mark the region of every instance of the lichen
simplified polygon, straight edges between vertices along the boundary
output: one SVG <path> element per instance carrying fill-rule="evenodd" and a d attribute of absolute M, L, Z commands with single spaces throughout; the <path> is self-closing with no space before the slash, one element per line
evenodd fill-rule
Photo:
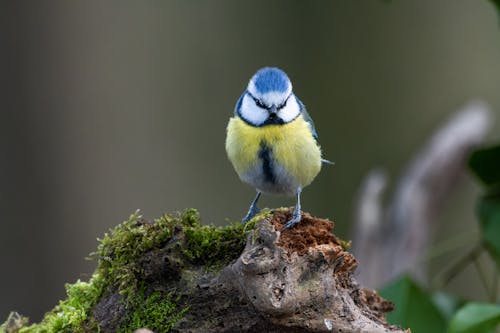
<path fill-rule="evenodd" d="M 92 310 L 106 291 L 117 290 L 122 296 L 127 308 L 126 316 L 120 319 L 120 332 L 131 332 L 140 326 L 167 332 L 189 308 L 179 305 L 179 296 L 175 295 L 174 290 L 149 290 L 145 286 L 143 279 L 143 269 L 139 264 L 139 258 L 146 253 L 173 243 L 186 263 L 194 265 L 203 265 L 208 269 L 215 269 L 237 258 L 245 246 L 245 232 L 253 228 L 257 221 L 267 216 L 271 211 L 265 210 L 246 224 L 234 223 L 224 227 L 201 225 L 199 214 L 195 209 L 187 209 L 183 213 L 174 215 L 166 214 L 151 222 L 144 220 L 138 210 L 125 221 L 112 229 L 100 239 L 97 251 L 91 254 L 90 258 L 97 260 L 97 267 L 89 282 L 78 281 L 73 284 L 66 284 L 67 298 L 61 301 L 52 311 L 48 312 L 40 323 L 27 326 L 27 320 L 23 320 L 13 332 L 26 333 L 63 333 L 100 332 L 99 324 L 92 317 Z M 0 333 L 10 332 L 6 322 L 0 326 Z"/>
<path fill-rule="evenodd" d="M 4 332 L 6 331 L 10 333 L 11 332 L 18 332 L 20 328 L 28 324 L 28 318 L 23 316 L 16 312 L 11 312 L 8 317 L 6 321 L 6 322 L 1 325 L 0 326 L 0 332 Z"/>

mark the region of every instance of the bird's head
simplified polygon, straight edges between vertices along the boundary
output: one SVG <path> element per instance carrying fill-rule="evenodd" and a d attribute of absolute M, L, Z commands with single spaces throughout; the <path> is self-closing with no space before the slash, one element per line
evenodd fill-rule
<path fill-rule="evenodd" d="M 286 73 L 277 68 L 265 67 L 256 72 L 250 80 L 246 90 L 240 98 L 236 107 L 236 111 L 239 116 L 248 123 L 254 126 L 258 126 L 284 124 L 293 121 L 301 112 L 301 108 L 300 103 L 292 91 L 292 84 Z"/>

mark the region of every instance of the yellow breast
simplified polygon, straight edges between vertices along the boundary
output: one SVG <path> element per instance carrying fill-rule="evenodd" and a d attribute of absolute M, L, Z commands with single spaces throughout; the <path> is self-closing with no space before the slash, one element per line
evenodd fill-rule
<path fill-rule="evenodd" d="M 290 182 L 295 183 L 302 188 L 310 184 L 319 172 L 321 168 L 321 151 L 311 132 L 309 125 L 301 116 L 289 123 L 281 125 L 270 125 L 259 127 L 251 126 L 238 117 L 231 118 L 227 127 L 226 150 L 229 158 L 241 179 L 260 189 L 257 183 L 263 180 L 258 179 L 259 170 L 262 166 L 262 161 L 259 153 L 264 145 L 271 150 L 272 162 L 276 168 L 274 172 L 283 172 L 287 174 L 277 180 L 290 178 Z M 289 184 L 276 184 L 280 186 Z M 280 193 L 279 189 L 274 192 Z"/>

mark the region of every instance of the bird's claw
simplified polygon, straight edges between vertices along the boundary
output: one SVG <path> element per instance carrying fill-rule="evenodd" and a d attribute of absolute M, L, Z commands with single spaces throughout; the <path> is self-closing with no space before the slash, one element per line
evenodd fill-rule
<path fill-rule="evenodd" d="M 284 229 L 289 229 L 293 227 L 295 225 L 301 221 L 301 214 L 300 210 L 297 214 L 297 212 L 294 212 L 294 213 L 291 220 L 290 220 L 284 225 Z"/>
<path fill-rule="evenodd" d="M 242 219 L 242 223 L 247 223 L 249 221 L 262 210 L 258 208 L 254 206 L 255 207 L 251 207 L 246 216 Z"/>

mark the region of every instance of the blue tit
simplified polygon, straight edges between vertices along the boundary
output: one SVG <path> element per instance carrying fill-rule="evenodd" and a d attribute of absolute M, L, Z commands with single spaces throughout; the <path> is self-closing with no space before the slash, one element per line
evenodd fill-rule
<path fill-rule="evenodd" d="M 322 158 L 317 134 L 312 120 L 306 110 L 303 103 L 293 94 L 291 81 L 285 72 L 277 68 L 266 67 L 258 70 L 250 80 L 246 89 L 238 100 L 235 108 L 234 115 L 229 121 L 225 146 L 228 157 L 240 179 L 255 188 L 258 192 L 242 222 L 247 222 L 261 210 L 257 206 L 257 202 L 262 193 L 296 196 L 296 204 L 291 220 L 285 224 L 285 228 L 290 228 L 301 220 L 300 194 L 303 188 L 310 184 L 320 171 L 322 163 L 332 163 Z"/>

